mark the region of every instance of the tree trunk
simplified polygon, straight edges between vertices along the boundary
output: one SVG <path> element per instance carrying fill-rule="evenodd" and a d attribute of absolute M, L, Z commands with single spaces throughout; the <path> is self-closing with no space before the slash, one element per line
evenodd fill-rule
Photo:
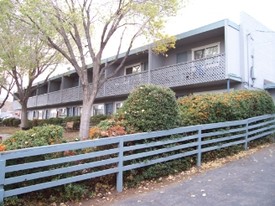
<path fill-rule="evenodd" d="M 26 101 L 22 102 L 21 103 L 21 108 L 22 106 L 21 111 L 21 122 L 20 126 L 22 130 L 30 128 L 29 127 L 28 119 L 27 114 L 27 101 L 25 102 Z"/>
<path fill-rule="evenodd" d="M 94 101 L 94 95 L 91 96 L 90 92 L 87 90 L 89 90 L 89 86 L 85 87 L 85 86 L 82 87 L 83 91 L 83 103 L 81 115 L 80 124 L 79 136 L 81 140 L 86 139 L 89 137 L 90 118 L 91 117 L 92 105 Z"/>

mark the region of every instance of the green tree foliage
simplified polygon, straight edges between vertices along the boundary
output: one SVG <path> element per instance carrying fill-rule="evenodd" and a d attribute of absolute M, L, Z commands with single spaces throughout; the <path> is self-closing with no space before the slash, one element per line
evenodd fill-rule
<path fill-rule="evenodd" d="M 159 41 L 154 50 L 158 52 L 164 52 L 170 47 L 174 46 L 174 39 L 164 34 L 163 30 L 166 18 L 175 15 L 179 7 L 179 0 L 120 0 L 116 1 L 112 0 L 73 0 L 69 1 L 63 0 L 54 1 L 50 0 L 14 0 L 14 6 L 17 8 L 14 14 L 17 19 L 21 19 L 25 26 L 35 33 L 49 45 L 63 55 L 74 68 L 79 76 L 83 92 L 83 103 L 80 130 L 80 137 L 84 138 L 88 137 L 89 130 L 91 109 L 99 89 L 107 79 L 113 76 L 122 68 L 134 43 L 140 38 L 152 41 L 166 39 L 163 41 Z M 115 56 L 112 61 L 102 65 L 102 56 L 111 48 Z M 87 65 L 92 62 L 92 90 L 89 84 Z M 113 65 L 117 65 L 114 72 L 105 77 L 105 71 Z M 126 51 L 124 57 L 118 56 L 122 51 Z"/>
<path fill-rule="evenodd" d="M 222 94 L 191 95 L 179 99 L 178 101 L 180 109 L 182 122 L 182 126 L 191 125 L 211 123 L 236 120 L 240 120 L 256 116 L 275 113 L 275 107 L 271 97 L 266 91 L 258 91 L 241 90 Z"/>
<path fill-rule="evenodd" d="M 5 78 L 5 85 L 15 85 L 17 90 L 17 97 L 21 107 L 21 127 L 24 128 L 28 127 L 27 114 L 27 104 L 30 94 L 36 89 L 33 85 L 43 74 L 43 79 L 46 81 L 56 67 L 58 61 L 60 61 L 60 56 L 57 55 L 57 52 L 50 47 L 45 42 L 41 40 L 39 36 L 30 29 L 22 25 L 22 22 L 18 18 L 14 18 L 13 13 L 18 11 L 15 5 L 12 4 L 12 1 L 6 0 L 2 0 L 0 3 L 0 75 Z M 0 88 L 5 89 L 8 93 L 13 88 L 10 86 L 0 86 Z"/>
<path fill-rule="evenodd" d="M 119 111 L 119 116 L 122 116 L 125 120 L 126 127 L 127 126 L 133 127 L 135 131 L 143 131 L 141 132 L 150 131 L 170 129 L 178 126 L 179 114 L 179 109 L 176 101 L 175 94 L 171 89 L 153 85 L 142 85 L 132 92 Z"/>

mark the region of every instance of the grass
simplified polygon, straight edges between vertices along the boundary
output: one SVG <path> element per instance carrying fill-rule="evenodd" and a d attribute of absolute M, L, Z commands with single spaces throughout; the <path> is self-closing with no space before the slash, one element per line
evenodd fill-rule
<path fill-rule="evenodd" d="M 20 130 L 20 128 L 18 127 L 12 127 L 0 126 L 0 135 L 3 134 L 7 134 L 11 135 L 15 133 L 15 132 Z M 78 139 L 79 133 L 79 131 L 66 131 L 64 130 L 63 136 L 69 141 L 74 141 L 77 137 Z"/>

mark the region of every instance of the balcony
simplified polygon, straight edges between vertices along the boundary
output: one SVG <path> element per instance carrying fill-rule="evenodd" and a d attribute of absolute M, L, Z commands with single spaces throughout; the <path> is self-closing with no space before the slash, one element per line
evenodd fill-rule
<path fill-rule="evenodd" d="M 190 62 L 177 64 L 159 68 L 152 69 L 152 70 L 130 75 L 117 77 L 109 79 L 103 86 L 99 91 L 97 97 L 108 97 L 127 94 L 139 85 L 149 83 L 163 86 L 168 87 L 176 87 L 199 84 L 200 83 L 212 82 L 226 79 L 225 60 L 225 54 L 221 54 L 210 58 L 207 58 Z M 32 97 L 29 98 L 28 107 L 33 107 L 51 105 L 66 103 L 74 101 L 82 101 L 82 91 L 80 86 L 78 86 L 49 93 Z"/>

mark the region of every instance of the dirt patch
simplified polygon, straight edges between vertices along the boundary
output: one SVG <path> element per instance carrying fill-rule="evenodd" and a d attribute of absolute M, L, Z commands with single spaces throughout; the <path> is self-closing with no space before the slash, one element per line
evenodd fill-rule
<path fill-rule="evenodd" d="M 79 131 L 64 131 L 63 135 L 66 140 L 70 141 L 74 141 L 79 139 Z"/>
<path fill-rule="evenodd" d="M 11 127 L 1 126 L 0 129 L 0 135 L 3 134 L 14 134 L 15 132 L 20 130 L 20 128 L 18 127 Z"/>

